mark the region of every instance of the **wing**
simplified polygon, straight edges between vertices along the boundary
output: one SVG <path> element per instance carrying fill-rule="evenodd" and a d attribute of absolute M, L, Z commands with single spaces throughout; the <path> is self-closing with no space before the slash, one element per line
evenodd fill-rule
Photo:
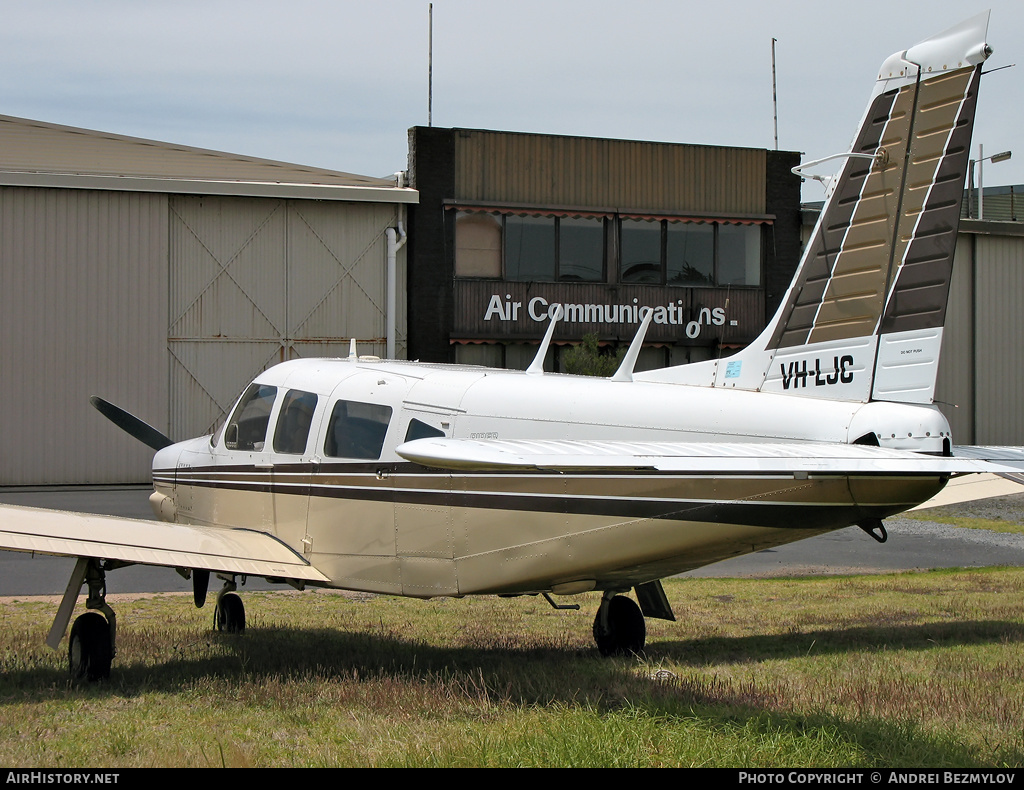
<path fill-rule="evenodd" d="M 1024 471 L 1024 448 L 959 448 L 952 458 L 868 446 L 809 442 L 763 443 L 693 442 L 643 442 L 548 440 L 528 441 L 427 438 L 401 444 L 396 451 L 403 458 L 426 466 L 457 471 L 543 470 L 548 471 L 619 470 L 649 470 L 683 472 L 705 472 L 711 469 L 722 472 L 859 474 L 864 473 L 948 474 L 953 475 L 987 473 L 1018 475 Z"/>
<path fill-rule="evenodd" d="M 313 567 L 299 554 L 270 534 L 252 530 L 205 527 L 4 505 L 0 505 L 0 548 L 17 551 L 121 561 L 128 563 L 186 568 L 264 577 L 293 579 L 311 582 L 326 582 L 330 579 Z"/>

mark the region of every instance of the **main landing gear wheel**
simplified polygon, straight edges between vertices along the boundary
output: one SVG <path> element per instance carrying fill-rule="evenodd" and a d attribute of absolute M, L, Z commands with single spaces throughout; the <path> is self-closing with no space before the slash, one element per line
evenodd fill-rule
<path fill-rule="evenodd" d="M 245 612 L 242 600 L 236 592 L 227 592 L 218 597 L 214 615 L 214 624 L 217 631 L 240 634 L 244 632 L 245 626 Z"/>
<path fill-rule="evenodd" d="M 98 612 L 86 612 L 75 620 L 69 638 L 69 664 L 72 681 L 86 680 L 90 682 L 109 678 L 113 654 L 110 625 L 105 617 Z"/>
<path fill-rule="evenodd" d="M 596 615 L 593 628 L 594 637 L 601 655 L 605 656 L 628 655 L 639 655 L 643 653 L 646 635 L 645 620 L 638 605 L 628 597 L 606 593 Z"/>

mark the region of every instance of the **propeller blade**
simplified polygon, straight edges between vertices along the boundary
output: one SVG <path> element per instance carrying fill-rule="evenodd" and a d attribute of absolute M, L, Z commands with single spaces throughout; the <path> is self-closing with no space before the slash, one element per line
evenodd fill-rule
<path fill-rule="evenodd" d="M 157 451 L 175 443 L 159 431 L 128 412 L 115 405 L 96 396 L 92 396 L 89 401 L 99 412 L 116 425 L 130 435 Z"/>

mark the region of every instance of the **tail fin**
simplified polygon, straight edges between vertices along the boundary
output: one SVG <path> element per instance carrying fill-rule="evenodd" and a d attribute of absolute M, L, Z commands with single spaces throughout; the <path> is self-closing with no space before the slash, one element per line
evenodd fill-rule
<path fill-rule="evenodd" d="M 771 323 L 749 347 L 727 359 L 642 374 L 643 378 L 858 401 L 879 400 L 926 403 L 932 400 L 974 118 L 981 64 L 991 52 L 985 42 L 989 20 L 987 12 L 885 60 L 858 133 L 838 177 L 831 182 L 821 215 L 787 295 Z"/>

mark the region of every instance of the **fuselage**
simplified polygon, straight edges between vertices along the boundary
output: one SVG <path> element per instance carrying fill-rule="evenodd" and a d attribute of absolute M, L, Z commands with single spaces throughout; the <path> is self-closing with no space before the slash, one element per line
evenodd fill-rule
<path fill-rule="evenodd" d="M 336 587 L 415 596 L 621 589 L 716 561 L 905 510 L 933 496 L 946 481 L 943 476 L 725 474 L 711 463 L 701 474 L 629 470 L 559 473 L 536 470 L 457 472 L 432 469 L 401 459 L 395 448 L 416 438 L 743 442 L 811 441 L 848 444 L 858 442 L 939 454 L 950 444 L 948 423 L 934 407 L 883 403 L 857 403 L 708 387 L 373 360 L 298 360 L 273 367 L 256 379 L 217 434 L 167 447 L 154 458 L 154 507 L 162 518 L 179 522 L 272 532 L 331 578 Z"/>

